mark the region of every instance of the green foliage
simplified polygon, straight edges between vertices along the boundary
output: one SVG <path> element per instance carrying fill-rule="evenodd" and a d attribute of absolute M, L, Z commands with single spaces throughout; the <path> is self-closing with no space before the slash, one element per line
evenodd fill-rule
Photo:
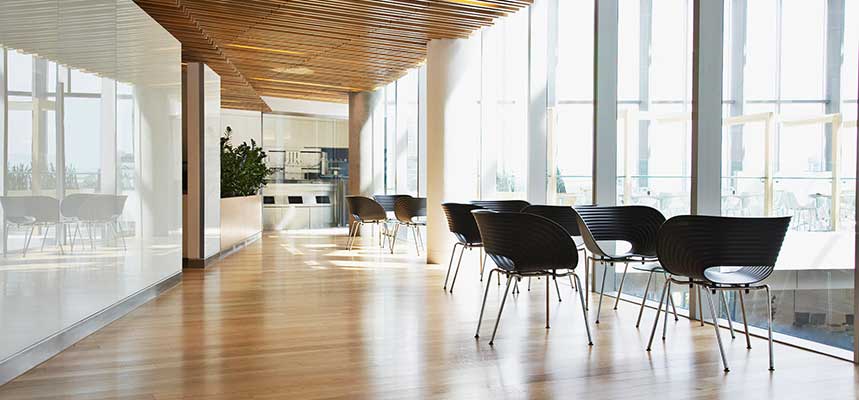
<path fill-rule="evenodd" d="M 221 198 L 257 195 L 265 183 L 265 177 L 272 172 L 265 164 L 266 153 L 252 139 L 250 145 L 245 142 L 235 148 L 230 140 L 232 131 L 228 126 L 220 141 L 221 151 Z"/>

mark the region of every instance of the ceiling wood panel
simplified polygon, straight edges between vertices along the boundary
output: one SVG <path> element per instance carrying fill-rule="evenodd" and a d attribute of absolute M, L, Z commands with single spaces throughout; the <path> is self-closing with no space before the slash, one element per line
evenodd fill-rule
<path fill-rule="evenodd" d="M 260 95 L 346 103 L 349 92 L 371 90 L 395 80 L 426 59 L 426 43 L 433 39 L 465 38 L 477 29 L 490 25 L 495 19 L 529 5 L 532 0 L 209 0 L 134 0 L 182 43 L 184 62 L 205 62 L 222 77 L 222 107 L 269 111 Z"/>

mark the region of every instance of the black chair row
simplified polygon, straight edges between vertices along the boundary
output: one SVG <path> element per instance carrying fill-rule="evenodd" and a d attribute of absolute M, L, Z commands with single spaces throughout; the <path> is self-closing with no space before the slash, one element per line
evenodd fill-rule
<path fill-rule="evenodd" d="M 423 243 L 420 233 L 420 227 L 425 226 L 426 206 L 426 198 L 417 198 L 407 195 L 377 195 L 372 198 L 361 196 L 346 196 L 347 204 L 353 220 L 350 226 L 349 239 L 347 246 L 351 251 L 362 226 L 367 225 L 379 226 L 379 244 L 381 248 L 388 242 L 391 254 L 393 252 L 400 227 L 404 227 L 412 232 L 418 255 L 423 247 Z M 393 214 L 393 219 L 389 214 Z"/>
<path fill-rule="evenodd" d="M 585 260 L 594 263 L 601 262 L 608 268 L 617 262 L 625 264 L 615 303 L 616 310 L 629 264 L 634 268 L 649 273 L 646 292 L 655 273 L 663 274 L 666 278 L 647 349 L 651 346 L 663 307 L 674 306 L 670 293 L 671 285 L 688 285 L 705 293 L 713 319 L 725 371 L 728 367 L 717 323 L 718 314 L 711 295 L 719 295 L 722 306 L 727 307 L 723 291 L 738 291 L 743 314 L 747 343 L 750 347 L 743 294 L 751 290 L 765 290 L 769 297 L 769 286 L 760 283 L 772 273 L 791 218 L 751 218 L 692 216 L 675 217 L 667 221 L 657 209 L 641 206 L 596 207 L 524 206 L 493 202 L 494 211 L 472 204 L 446 203 L 442 205 L 447 215 L 450 228 L 457 238 L 445 281 L 446 287 L 457 245 L 464 249 L 482 247 L 497 266 L 491 271 L 507 277 L 507 284 L 490 341 L 492 345 L 511 283 L 524 277 L 547 276 L 547 303 L 549 296 L 548 277 L 571 276 L 578 280 L 574 274 L 582 244 L 589 254 Z M 770 368 L 773 370 L 771 306 L 768 301 L 768 320 Z M 596 319 L 598 323 L 606 272 L 602 282 Z M 639 326 L 646 299 L 645 292 L 635 326 Z M 628 242 L 629 250 L 618 250 L 617 241 Z M 487 285 L 480 316 L 482 321 L 488 289 Z M 586 301 L 579 290 L 583 310 L 587 309 Z M 728 317 L 729 328 L 733 337 L 733 325 Z M 572 237 L 582 235 L 580 244 Z M 459 269 L 458 262 L 451 290 Z"/>

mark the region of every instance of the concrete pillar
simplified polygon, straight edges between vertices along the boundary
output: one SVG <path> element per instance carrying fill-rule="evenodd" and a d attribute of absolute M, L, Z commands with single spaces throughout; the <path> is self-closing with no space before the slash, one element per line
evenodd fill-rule
<path fill-rule="evenodd" d="M 594 71 L 595 76 L 594 99 L 594 150 L 593 183 L 594 203 L 604 206 L 616 204 L 617 198 L 617 132 L 618 66 L 618 0 L 596 0 L 596 11 Z"/>
<path fill-rule="evenodd" d="M 480 107 L 478 102 L 480 94 L 480 35 L 476 34 L 467 39 L 453 39 L 433 40 L 428 43 L 426 111 L 427 141 L 426 147 L 427 161 L 427 259 L 429 263 L 445 263 L 450 250 L 451 238 L 441 204 L 445 202 L 465 202 L 478 198 L 479 172 Z"/>
<path fill-rule="evenodd" d="M 721 160 L 722 126 L 723 38 L 724 4 L 722 0 L 694 0 L 693 69 L 692 136 L 692 161 L 691 214 L 719 215 L 721 211 Z"/>
<path fill-rule="evenodd" d="M 376 193 L 382 193 L 384 188 L 379 187 L 383 185 L 382 181 L 374 179 L 374 171 L 384 167 L 373 163 L 381 164 L 383 160 L 375 160 L 373 156 L 374 134 L 374 112 L 381 104 L 383 91 L 379 90 L 350 93 L 349 98 L 349 120 L 348 124 L 349 138 L 349 179 L 348 194 L 371 196 Z"/>

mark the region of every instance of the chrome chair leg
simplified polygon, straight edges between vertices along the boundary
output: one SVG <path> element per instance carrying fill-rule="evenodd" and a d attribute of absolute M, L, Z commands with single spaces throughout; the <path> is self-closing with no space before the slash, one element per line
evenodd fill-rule
<path fill-rule="evenodd" d="M 669 295 L 668 300 L 670 305 L 671 305 L 673 312 L 675 321 L 679 321 L 678 315 L 677 313 L 675 304 L 673 299 L 674 298 Z M 667 306 L 666 308 L 666 314 L 667 312 Z"/>
<path fill-rule="evenodd" d="M 519 279 L 515 279 L 517 280 L 514 280 L 514 286 L 512 292 L 514 295 L 521 293 L 520 292 L 518 284 Z"/>
<path fill-rule="evenodd" d="M 773 323 L 772 320 L 773 315 L 772 310 L 772 301 L 769 284 L 764 286 L 766 292 L 767 300 L 768 332 L 769 359 L 769 370 L 774 371 L 773 349 L 772 326 Z"/>
<path fill-rule="evenodd" d="M 721 329 L 718 324 L 717 317 L 716 309 L 713 302 L 711 293 L 709 289 L 705 288 L 706 290 L 708 304 L 712 315 L 713 323 L 716 334 L 720 352 L 725 372 L 729 372 L 730 370 L 727 362 L 726 355 L 719 330 Z"/>
<path fill-rule="evenodd" d="M 420 249 L 425 251 L 425 248 L 421 233 L 420 232 L 420 226 L 418 225 L 414 225 L 417 238 L 416 239 L 420 246 Z"/>
<path fill-rule="evenodd" d="M 700 286 L 696 286 L 697 290 L 698 306 L 698 312 L 700 324 L 700 326 L 704 327 L 703 305 L 703 298 L 701 294 L 701 290 Z"/>
<path fill-rule="evenodd" d="M 461 245 L 458 241 L 457 243 L 455 243 L 452 250 L 451 257 L 449 262 L 449 266 L 447 272 L 443 288 L 447 290 L 447 284 L 452 266 L 452 262 L 455 255 L 457 246 Z"/>
<path fill-rule="evenodd" d="M 747 349 L 751 349 L 750 335 L 748 326 L 747 321 L 746 312 L 744 304 L 743 290 L 738 291 L 742 317 L 745 331 L 745 335 L 747 344 Z"/>
<path fill-rule="evenodd" d="M 604 269 L 604 274 L 603 274 L 598 305 L 597 313 L 595 323 L 598 324 L 599 322 L 600 315 L 601 309 L 601 305 L 604 293 L 604 289 L 609 266 L 605 266 Z M 613 267 L 613 263 L 609 264 Z"/>
<path fill-rule="evenodd" d="M 44 232 L 41 245 L 40 247 L 40 251 L 44 251 L 44 249 L 48 235 L 49 230 L 49 226 L 46 224 L 42 227 L 44 228 Z"/>
<path fill-rule="evenodd" d="M 531 289 L 531 277 L 529 277 L 528 280 L 527 290 L 530 291 Z"/>
<path fill-rule="evenodd" d="M 31 225 L 31 228 L 28 235 L 26 236 L 25 245 L 22 255 L 22 258 L 25 257 L 27 252 L 34 232 L 35 226 L 36 225 Z"/>
<path fill-rule="evenodd" d="M 649 287 L 653 276 L 653 272 L 651 271 L 648 276 L 648 280 L 647 280 L 643 295 L 637 320 L 635 327 L 638 328 L 641 320 L 647 299 L 647 295 L 649 291 Z"/>
<path fill-rule="evenodd" d="M 591 346 L 593 345 L 588 319 L 588 316 L 586 308 L 584 292 L 582 289 L 577 292 L 579 293 L 580 301 L 582 308 L 583 318 L 587 333 L 588 337 L 588 345 Z M 577 287 L 580 285 L 580 281 L 577 275 L 573 274 Z"/>
<path fill-rule="evenodd" d="M 419 257 L 420 255 L 420 238 L 418 233 L 417 232 L 417 226 L 415 225 L 411 225 L 414 240 L 415 240 L 416 253 Z"/>
<path fill-rule="evenodd" d="M 480 264 L 481 262 L 480 269 L 480 282 L 482 282 L 485 268 L 485 262 L 487 257 L 486 256 L 481 249 L 479 253 L 480 257 Z M 492 280 L 488 281 L 491 282 L 491 281 Z"/>
<path fill-rule="evenodd" d="M 723 306 L 725 310 L 727 322 L 728 320 L 729 330 L 731 334 L 731 338 L 735 340 L 735 332 L 733 327 L 731 315 L 730 316 L 728 305 L 723 291 L 719 291 L 719 296 L 721 300 L 720 308 Z"/>
<path fill-rule="evenodd" d="M 489 342 L 490 347 L 494 344 L 494 339 L 497 331 L 501 316 L 503 311 L 507 296 L 509 292 L 512 278 L 512 275 L 508 275 L 505 291 L 499 310 L 492 336 Z"/>
<path fill-rule="evenodd" d="M 487 297 L 488 295 L 489 285 L 486 285 L 486 287 L 482 305 L 478 320 L 477 328 L 474 336 L 476 339 L 479 338 L 479 331 L 484 313 Z M 489 279 L 491 280 L 492 273 L 496 271 L 492 270 L 491 270 L 489 274 Z"/>
<path fill-rule="evenodd" d="M 667 287 L 665 309 L 663 320 L 663 325 L 662 340 L 664 341 L 666 338 L 667 327 L 668 315 L 669 315 L 668 308 L 668 303 L 673 303 L 671 291 L 671 281 L 666 279 L 667 283 Z"/>
<path fill-rule="evenodd" d="M 550 319 L 550 284 L 548 274 L 546 277 L 546 329 L 550 329 L 549 317 Z"/>
<path fill-rule="evenodd" d="M 647 351 L 651 351 L 653 339 L 657 328 L 660 315 L 663 304 L 666 294 L 667 288 L 669 281 L 665 281 L 662 292 L 660 296 L 660 300 L 659 304 L 657 308 L 657 313 L 654 320 L 651 333 L 646 350 Z"/>
<path fill-rule="evenodd" d="M 622 291 L 627 273 L 628 267 L 628 263 L 625 263 L 624 272 L 623 272 L 621 281 L 619 286 L 617 295 L 615 303 L 613 309 L 617 310 L 619 302 L 621 297 Z"/>
<path fill-rule="evenodd" d="M 358 227 L 359 223 L 358 221 L 353 221 L 350 227 L 349 236 L 349 237 L 347 241 L 347 248 L 351 251 L 353 247 L 355 237 L 357 236 Z M 74 235 L 72 241 L 72 247 L 74 243 Z M 78 230 L 79 224 L 76 227 L 76 231 Z"/>
<path fill-rule="evenodd" d="M 555 275 L 553 273 L 553 279 L 556 289 L 558 297 L 558 301 L 560 302 L 562 301 L 559 286 Z M 548 284 L 548 281 L 547 282 Z"/>
<path fill-rule="evenodd" d="M 458 273 L 460 267 L 461 261 L 463 255 L 465 250 L 465 246 L 463 245 L 461 249 L 460 254 L 458 260 L 457 266 L 455 270 L 453 279 L 451 283 L 451 287 L 449 292 L 452 293 Z"/>

